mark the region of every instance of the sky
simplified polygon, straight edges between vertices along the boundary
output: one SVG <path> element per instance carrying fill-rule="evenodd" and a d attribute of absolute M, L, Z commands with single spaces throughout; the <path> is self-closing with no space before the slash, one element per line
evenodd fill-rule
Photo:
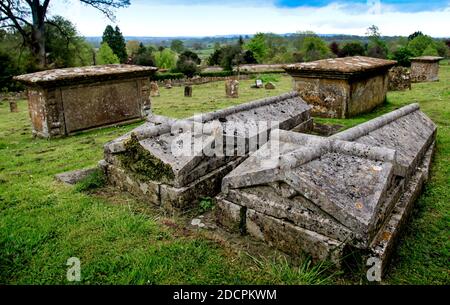
<path fill-rule="evenodd" d="M 50 9 L 50 15 L 61 15 L 71 20 L 82 36 L 101 36 L 106 25 L 111 24 L 119 26 L 125 36 L 151 36 L 155 37 L 188 36 L 208 36 L 238 34 L 254 34 L 258 32 L 293 33 L 300 31 L 313 31 L 320 34 L 345 34 L 364 35 L 367 28 L 373 24 L 378 26 L 383 36 L 408 35 L 418 30 L 435 37 L 450 37 L 450 0 L 431 0 L 427 1 L 407 0 L 352 0 L 348 1 L 334 0 L 166 0 L 132 0 L 129 7 L 116 10 L 116 22 L 112 22 L 95 9 L 84 5 L 78 0 L 53 0 Z"/>

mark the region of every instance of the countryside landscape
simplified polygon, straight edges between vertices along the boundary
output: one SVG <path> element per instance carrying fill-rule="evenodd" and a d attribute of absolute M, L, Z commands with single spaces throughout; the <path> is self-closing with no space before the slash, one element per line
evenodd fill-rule
<path fill-rule="evenodd" d="M 305 26 L 272 31 L 256 31 L 250 26 L 238 32 L 223 32 L 218 23 L 211 26 L 216 33 L 167 28 L 138 32 L 129 31 L 133 9 L 161 10 L 164 5 L 122 0 L 108 1 L 73 1 L 78 9 L 97 16 L 102 27 L 86 31 L 86 17 L 69 17 L 58 1 L 3 1 L 0 6 L 0 284 L 7 285 L 426 285 L 448 285 L 450 281 L 449 265 L 450 143 L 450 37 L 448 19 L 435 33 L 418 19 L 394 29 L 384 26 L 384 11 L 420 17 L 423 11 L 450 18 L 448 3 L 425 8 L 416 0 L 407 9 L 396 1 L 328 1 L 321 7 L 307 1 L 285 1 L 267 6 L 274 11 L 311 12 L 335 8 L 344 13 L 351 5 L 370 12 L 371 20 L 352 29 L 343 27 L 329 32 Z M 219 139 L 232 142 L 232 155 L 208 154 L 207 149 L 219 149 Z M 175 143 L 185 135 L 193 149 L 189 155 L 177 155 Z M 214 2 L 192 6 L 191 10 L 219 9 Z M 275 155 L 265 156 L 267 148 L 276 144 L 279 150 Z M 200 138 L 204 141 L 199 152 L 190 141 Z M 251 140 L 262 141 L 263 135 L 268 138 L 251 149 Z M 186 4 L 175 1 L 172 11 Z M 239 140 L 243 140 L 243 154 L 239 154 Z M 224 131 L 232 124 L 234 134 Z M 253 124 L 260 127 L 253 135 Z"/>

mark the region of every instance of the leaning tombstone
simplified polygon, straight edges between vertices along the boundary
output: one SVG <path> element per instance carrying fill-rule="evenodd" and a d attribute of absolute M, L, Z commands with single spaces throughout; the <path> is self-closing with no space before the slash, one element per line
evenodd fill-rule
<path fill-rule="evenodd" d="M 270 90 L 276 89 L 276 87 L 274 83 L 272 82 L 268 82 L 267 84 L 266 82 L 265 89 Z"/>
<path fill-rule="evenodd" d="M 14 77 L 14 79 L 28 86 L 28 105 L 31 118 L 33 135 L 48 138 L 69 135 L 77 132 L 114 124 L 136 121 L 145 118 L 151 111 L 149 78 L 156 72 L 157 68 L 129 65 L 102 65 L 50 70 Z"/>
<path fill-rule="evenodd" d="M 151 81 L 150 84 L 150 96 L 153 97 L 159 97 L 160 95 L 159 87 L 157 82 L 155 81 Z"/>
<path fill-rule="evenodd" d="M 192 86 L 190 85 L 186 85 L 184 89 L 184 96 L 187 97 L 192 97 Z"/>
<path fill-rule="evenodd" d="M 239 86 L 239 81 L 232 79 L 233 80 L 229 80 L 225 81 L 225 85 L 226 97 L 229 98 L 238 98 L 239 96 L 238 92 Z"/>

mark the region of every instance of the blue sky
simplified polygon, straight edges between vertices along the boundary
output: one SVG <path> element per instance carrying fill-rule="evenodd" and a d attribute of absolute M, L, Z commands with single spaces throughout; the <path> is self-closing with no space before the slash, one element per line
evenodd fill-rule
<path fill-rule="evenodd" d="M 160 1 L 154 0 L 131 0 L 131 6 L 116 12 L 117 19 L 116 23 L 125 35 L 132 36 L 206 36 L 230 34 L 253 34 L 257 32 L 289 33 L 309 30 L 324 34 L 336 33 L 364 35 L 366 28 L 373 24 L 377 25 L 384 35 L 408 35 L 417 30 L 436 37 L 450 37 L 450 0 L 419 1 L 415 0 L 288 0 L 169 0 Z M 94 9 L 81 4 L 78 0 L 53 1 L 50 13 L 62 15 L 74 22 L 82 35 L 89 36 L 100 36 L 105 26 L 111 22 Z"/>

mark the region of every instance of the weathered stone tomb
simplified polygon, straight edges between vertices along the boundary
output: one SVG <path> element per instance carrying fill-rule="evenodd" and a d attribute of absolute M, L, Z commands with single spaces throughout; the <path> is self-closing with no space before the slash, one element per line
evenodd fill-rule
<path fill-rule="evenodd" d="M 104 65 L 51 70 L 18 76 L 14 79 L 25 84 L 28 88 L 28 105 L 34 135 L 47 138 L 68 135 L 72 133 L 97 127 L 144 118 L 151 112 L 149 78 L 158 68 L 127 65 Z"/>
<path fill-rule="evenodd" d="M 396 64 L 395 61 L 359 56 L 350 57 L 331 59 L 327 59 L 311 62 L 289 65 L 285 66 L 285 70 L 294 78 L 294 90 L 298 91 L 303 100 L 312 106 L 312 114 L 316 116 L 335 118 L 346 118 L 369 111 L 385 101 L 388 85 L 388 70 Z"/>
<path fill-rule="evenodd" d="M 391 91 L 403 91 L 408 89 L 411 90 L 411 74 L 408 68 L 399 66 L 395 66 L 389 70 L 389 79 L 388 90 Z"/>
<path fill-rule="evenodd" d="M 412 104 L 327 138 L 281 130 L 273 130 L 270 141 L 223 178 L 222 193 L 216 197 L 217 204 L 216 209 L 218 223 L 234 232 L 246 233 L 294 256 L 308 252 L 315 260 L 329 260 L 340 266 L 344 257 L 356 252 L 364 256 L 378 258 L 384 271 L 390 255 L 423 184 L 428 178 L 428 171 L 435 145 L 436 125 L 420 111 L 418 104 Z"/>
<path fill-rule="evenodd" d="M 192 208 L 198 198 L 215 196 L 220 190 L 222 178 L 246 158 L 250 151 L 254 151 L 266 142 L 271 128 L 306 130 L 312 129 L 312 120 L 309 111 L 310 107 L 299 98 L 297 93 L 293 92 L 279 96 L 263 99 L 178 121 L 162 117 L 152 117 L 150 121 L 127 134 L 105 145 L 105 160 L 99 163 L 112 184 L 141 198 L 145 201 L 160 206 L 170 211 Z"/>
<path fill-rule="evenodd" d="M 411 58 L 411 76 L 413 82 L 430 82 L 439 80 L 439 64 L 440 60 L 444 59 L 443 57 L 431 56 L 422 56 L 420 57 Z"/>

